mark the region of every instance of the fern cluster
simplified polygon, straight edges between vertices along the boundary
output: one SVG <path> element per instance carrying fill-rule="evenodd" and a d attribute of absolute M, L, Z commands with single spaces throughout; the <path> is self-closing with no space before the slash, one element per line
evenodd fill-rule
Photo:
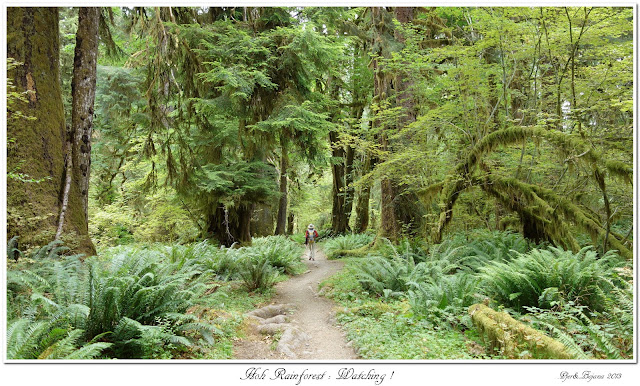
<path fill-rule="evenodd" d="M 472 304 L 476 299 L 478 279 L 473 275 L 465 271 L 465 267 L 459 264 L 462 257 L 462 247 L 447 242 L 431 247 L 428 252 L 420 246 L 404 241 L 398 247 L 387 242 L 356 267 L 356 277 L 362 288 L 370 293 L 386 298 L 398 298 L 407 299 L 414 316 L 433 324 L 449 327 L 459 325 L 465 314 L 465 308 Z"/>
<path fill-rule="evenodd" d="M 369 245 L 373 240 L 373 236 L 369 234 L 348 234 L 334 237 L 324 242 L 323 250 L 329 259 L 333 259 L 341 257 L 343 251 L 355 250 Z"/>
<path fill-rule="evenodd" d="M 473 275 L 461 272 L 453 275 L 445 275 L 423 282 L 411 282 L 411 288 L 407 295 L 409 303 L 414 314 L 435 324 L 442 325 L 441 322 L 447 322 L 446 327 L 455 327 L 459 325 L 469 325 L 465 311 L 469 306 L 477 302 L 479 296 L 477 290 L 479 279 Z"/>
<path fill-rule="evenodd" d="M 526 307 L 529 312 L 528 317 L 533 326 L 547 332 L 570 349 L 577 358 L 588 359 L 592 358 L 621 359 L 633 358 L 633 333 L 634 329 L 633 314 L 633 287 L 631 282 L 613 283 L 609 279 L 605 279 L 611 286 L 611 292 L 602 294 L 603 304 L 602 311 L 592 311 L 571 301 L 564 301 L 556 302 L 551 310 L 532 307 Z"/>
<path fill-rule="evenodd" d="M 59 327 L 56 319 L 36 321 L 26 318 L 18 318 L 8 322 L 7 335 L 7 358 L 12 359 L 93 359 L 100 356 L 103 351 L 113 344 L 105 342 L 82 342 L 83 330 Z"/>
<path fill-rule="evenodd" d="M 268 261 L 271 266 L 284 273 L 293 275 L 298 274 L 305 270 L 306 268 L 299 258 L 304 251 L 300 245 L 283 236 L 272 236 L 268 237 L 254 238 L 251 247 L 244 249 L 248 254 L 257 255 Z"/>
<path fill-rule="evenodd" d="M 207 288 L 200 277 L 212 275 L 201 270 L 197 264 L 187 264 L 184 259 L 171 263 L 165 262 L 162 254 L 154 250 L 142 249 L 138 250 L 124 250 L 102 258 L 89 258 L 84 261 L 77 257 L 48 257 L 30 264 L 27 269 L 9 271 L 7 285 L 9 298 L 16 320 L 16 331 L 20 331 L 24 319 L 45 330 L 41 336 L 59 336 L 60 329 L 68 331 L 70 338 L 66 342 L 88 343 L 98 339 L 109 344 L 110 355 L 123 358 L 145 357 L 144 344 L 135 345 L 136 341 L 143 340 L 150 331 L 163 331 L 162 338 L 178 347 L 188 347 L 195 336 L 213 344 L 214 327 L 196 322 L 193 317 L 186 314 L 186 310 L 200 301 Z M 16 355 L 23 355 L 25 351 L 16 351 Z M 164 322 L 162 329 L 157 326 Z M 22 340 L 16 338 L 15 344 Z"/>
<path fill-rule="evenodd" d="M 613 277 L 613 269 L 622 264 L 622 260 L 612 251 L 600 257 L 591 247 L 586 247 L 576 253 L 558 248 L 551 247 L 547 249 L 535 249 L 525 254 L 518 254 L 516 258 L 509 262 L 493 261 L 480 269 L 483 289 L 489 297 L 506 306 L 521 310 L 525 306 L 547 308 L 552 300 L 558 296 L 573 301 L 579 305 L 584 305 L 593 310 L 600 310 L 604 302 L 603 294 L 610 292 L 613 287 L 606 279 Z"/>
<path fill-rule="evenodd" d="M 462 250 L 460 254 L 464 256 L 459 263 L 465 266 L 477 273 L 481 268 L 493 262 L 508 262 L 518 255 L 516 253 L 527 253 L 531 248 L 531 244 L 520 233 L 492 231 L 475 231 L 471 240 L 461 243 Z"/>
<path fill-rule="evenodd" d="M 298 274 L 304 265 L 300 260 L 302 247 L 282 237 L 258 239 L 253 246 L 240 248 L 218 248 L 205 242 L 184 246 L 143 245 L 139 246 L 119 246 L 104 250 L 100 256 L 85 259 L 81 256 L 62 256 L 67 249 L 56 242 L 42 248 L 12 264 L 7 273 L 8 319 L 11 327 L 8 339 L 11 359 L 62 358 L 81 357 L 87 359 L 99 356 L 123 358 L 166 358 L 178 351 L 189 350 L 196 344 L 212 345 L 218 330 L 212 325 L 200 322 L 196 316 L 187 311 L 194 306 L 219 304 L 218 296 L 210 287 L 220 280 L 242 280 L 250 290 L 270 288 L 281 273 Z"/>

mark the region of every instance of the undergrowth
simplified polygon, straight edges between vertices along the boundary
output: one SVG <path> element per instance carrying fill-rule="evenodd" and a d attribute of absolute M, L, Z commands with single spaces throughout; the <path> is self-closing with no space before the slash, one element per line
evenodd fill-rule
<path fill-rule="evenodd" d="M 236 309 L 244 312 L 272 295 L 271 286 L 279 275 L 300 272 L 300 247 L 285 239 L 268 238 L 257 241 L 256 246 L 237 249 L 221 249 L 204 242 L 185 246 L 145 245 L 120 246 L 103 250 L 101 255 L 86 258 L 77 255 L 65 256 L 66 249 L 57 243 L 41 248 L 9 264 L 7 273 L 8 351 L 10 359 L 59 359 L 134 358 L 165 359 L 180 357 L 231 357 L 231 341 L 242 318 L 234 314 Z M 238 304 L 238 298 L 247 300 Z"/>
<path fill-rule="evenodd" d="M 326 295 L 338 302 L 341 306 L 337 318 L 347 332 L 347 338 L 352 341 L 355 349 L 363 359 L 472 359 L 473 355 L 468 352 L 467 347 L 471 342 L 465 338 L 462 332 L 415 317 L 406 299 L 380 296 L 363 288 L 356 277 L 362 258 L 347 258 L 345 268 L 340 272 L 321 284 Z"/>
<path fill-rule="evenodd" d="M 513 232 L 472 232 L 476 238 L 456 237 L 434 246 L 405 240 L 396 245 L 385 241 L 368 251 L 366 258 L 345 258 L 346 266 L 342 272 L 323 283 L 329 296 L 344 306 L 339 317 L 362 354 L 368 358 L 399 358 L 428 357 L 428 353 L 412 348 L 407 337 L 440 330 L 447 337 L 458 335 L 475 336 L 475 328 L 468 313 L 469 305 L 484 303 L 509 312 L 516 318 L 528 323 L 564 343 L 576 358 L 601 358 L 618 359 L 631 357 L 633 348 L 633 300 L 631 284 L 623 275 L 632 271 L 631 267 L 623 267 L 624 261 L 613 250 L 601 256 L 589 246 L 575 253 L 548 246 L 535 246 Z M 500 355 L 473 349 L 470 355 L 480 357 Z M 394 347 L 393 339 L 400 339 L 408 348 Z M 475 343 L 467 341 L 471 348 Z"/>

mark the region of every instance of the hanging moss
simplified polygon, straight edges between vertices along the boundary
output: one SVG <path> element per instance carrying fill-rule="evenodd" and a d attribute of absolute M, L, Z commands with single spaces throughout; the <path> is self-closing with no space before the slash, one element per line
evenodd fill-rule
<path fill-rule="evenodd" d="M 426 205 L 430 204 L 436 196 L 442 192 L 444 186 L 444 182 L 439 182 L 421 190 L 417 194 L 421 201 Z"/>
<path fill-rule="evenodd" d="M 570 232 L 569 225 L 574 224 L 588 232 L 594 241 L 599 237 L 605 240 L 622 255 L 631 258 L 633 253 L 621 243 L 620 239 L 602 227 L 598 215 L 587 208 L 583 208 L 569 198 L 559 196 L 549 189 L 523 182 L 517 179 L 500 177 L 490 174 L 490 168 L 482 164 L 482 158 L 499 147 L 515 144 L 530 138 L 536 140 L 545 139 L 567 156 L 567 165 L 571 166 L 577 162 L 585 162 L 594 172 L 594 177 L 607 202 L 604 178 L 597 165 L 603 165 L 610 174 L 628 181 L 632 179 L 632 168 L 621 162 L 603 160 L 601 153 L 580 138 L 555 130 L 537 127 L 525 127 L 515 126 L 492 132 L 484 137 L 473 147 L 465 161 L 458 163 L 444 181 L 431 186 L 421 192 L 421 198 L 428 201 L 435 193 L 440 192 L 440 216 L 433 234 L 433 242 L 440 242 L 444 229 L 451 221 L 456 200 L 463 190 L 472 186 L 482 186 L 485 191 L 495 197 L 509 209 L 519 214 L 525 236 L 538 242 L 547 241 L 577 251 L 580 245 Z M 480 169 L 486 174 L 484 178 L 476 178 L 476 172 Z"/>
<path fill-rule="evenodd" d="M 555 208 L 553 216 L 562 215 L 564 219 L 555 216 L 556 221 L 550 221 L 555 227 L 545 227 L 545 232 L 550 239 L 562 245 L 562 241 L 566 238 L 573 239 L 569 234 L 568 230 L 562 224 L 566 222 L 572 222 L 576 225 L 589 233 L 592 238 L 606 237 L 606 231 L 599 222 L 570 199 L 560 195 L 555 194 L 552 190 L 539 186 L 525 183 L 515 179 L 503 178 L 495 176 L 490 176 L 488 184 L 496 188 L 509 191 L 506 186 L 517 189 L 510 192 L 513 194 L 529 191 L 535 193 L 537 197 L 547 202 Z M 621 255 L 627 258 L 632 258 L 634 254 L 619 241 L 614 234 L 609 233 L 608 241 L 612 247 L 618 250 Z M 577 243 L 572 242 L 569 247 L 575 251 L 579 250 Z"/>
<path fill-rule="evenodd" d="M 625 182 L 632 186 L 633 183 L 633 168 L 621 161 L 610 160 L 605 161 L 605 166 L 611 175 L 620 178 Z"/>
<path fill-rule="evenodd" d="M 474 324 L 491 349 L 498 350 L 508 358 L 519 358 L 519 354 L 525 350 L 531 353 L 535 359 L 576 359 L 569 352 L 566 346 L 541 332 L 525 325 L 503 312 L 497 312 L 483 304 L 473 304 L 468 310 Z"/>

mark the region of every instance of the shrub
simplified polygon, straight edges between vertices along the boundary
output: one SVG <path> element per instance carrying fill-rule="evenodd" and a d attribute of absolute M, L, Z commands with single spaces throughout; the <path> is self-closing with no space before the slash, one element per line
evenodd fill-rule
<path fill-rule="evenodd" d="M 213 336 L 220 333 L 214 325 L 203 323 L 194 315 L 187 312 L 195 306 L 216 306 L 225 293 L 211 291 L 211 282 L 222 277 L 243 280 L 250 290 L 271 288 L 280 272 L 295 273 L 305 265 L 300 262 L 301 247 L 283 237 L 258 240 L 254 246 L 236 249 L 218 248 L 205 242 L 182 246 L 178 245 L 168 247 L 159 245 L 121 246 L 104 249 L 98 257 L 61 256 L 67 250 L 57 242 L 36 250 L 26 258 L 11 262 L 7 274 L 8 321 L 15 324 L 15 337 L 10 341 L 17 358 L 38 358 L 43 352 L 54 353 L 56 358 L 71 354 L 70 346 L 85 350 L 74 355 L 96 356 L 99 348 L 102 356 L 124 358 L 172 358 L 176 351 L 185 350 L 200 341 L 212 346 Z M 33 330 L 33 338 L 22 339 L 23 332 Z M 42 341 L 53 342 L 47 346 L 29 343 Z M 91 346 L 99 338 L 105 345 Z M 57 340 L 47 338 L 51 333 Z"/>
<path fill-rule="evenodd" d="M 364 263 L 359 265 L 359 268 L 356 274 L 358 281 L 363 289 L 379 296 L 385 295 L 385 297 L 392 296 L 402 296 L 408 288 L 407 284 L 408 278 L 415 268 L 413 261 L 396 258 L 388 259 L 383 257 L 375 256 L 373 257 L 368 257 Z"/>
<path fill-rule="evenodd" d="M 443 276 L 457 271 L 459 267 L 456 263 L 459 248 L 452 248 L 444 244 L 436 245 L 427 253 L 419 247 L 413 247 L 409 242 L 404 242 L 398 247 L 388 242 L 369 255 L 360 265 L 356 275 L 363 288 L 378 295 L 393 296 L 404 296 L 410 287 L 410 283 L 421 283 L 428 280 L 437 281 Z"/>
<path fill-rule="evenodd" d="M 249 252 L 261 255 L 265 259 L 269 261 L 270 265 L 284 273 L 289 274 L 297 274 L 303 272 L 307 267 L 301 262 L 300 257 L 303 252 L 303 248 L 298 244 L 290 240 L 284 236 L 272 236 L 270 237 L 254 238 L 251 247 L 245 248 Z"/>
<path fill-rule="evenodd" d="M 527 316 L 534 327 L 546 331 L 567 346 L 580 358 L 593 358 L 624 359 L 633 357 L 633 333 L 634 329 L 633 312 L 633 287 L 630 281 L 623 280 L 615 283 L 609 279 L 602 279 L 608 282 L 611 292 L 601 294 L 604 301 L 602 311 L 591 311 L 587 313 L 586 307 L 578 305 L 573 302 L 562 299 L 553 303 L 553 309 L 542 309 L 534 307 L 525 307 L 530 312 Z M 629 278 L 633 277 L 630 272 Z"/>
<path fill-rule="evenodd" d="M 89 232 L 97 247 L 103 247 L 129 244 L 135 241 L 133 233 L 137 225 L 135 218 L 135 213 L 129 207 L 119 204 L 105 205 L 99 210 L 91 209 L 89 227 Z"/>

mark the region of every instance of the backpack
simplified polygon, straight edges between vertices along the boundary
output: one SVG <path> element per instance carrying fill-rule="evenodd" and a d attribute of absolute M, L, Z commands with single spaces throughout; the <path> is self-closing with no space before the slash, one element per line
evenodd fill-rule
<path fill-rule="evenodd" d="M 316 230 L 313 230 L 311 233 L 308 229 L 306 232 L 306 236 L 307 240 L 313 242 L 314 240 L 318 235 Z"/>

